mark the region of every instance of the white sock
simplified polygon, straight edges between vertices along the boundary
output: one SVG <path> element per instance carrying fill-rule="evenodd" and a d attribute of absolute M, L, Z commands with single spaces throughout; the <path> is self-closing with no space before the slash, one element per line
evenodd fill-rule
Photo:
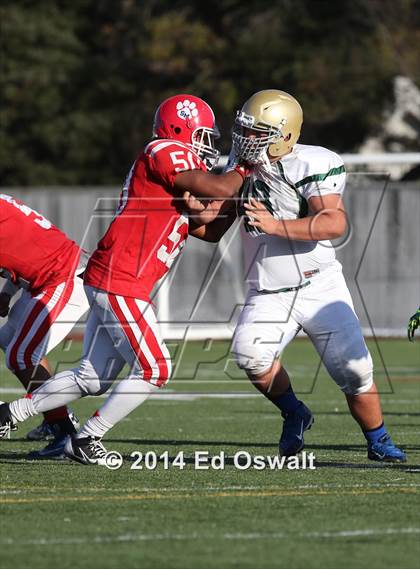
<path fill-rule="evenodd" d="M 70 402 L 82 397 L 83 393 L 76 381 L 75 370 L 68 370 L 59 373 L 45 382 L 31 394 L 31 398 L 26 397 L 13 401 L 9 406 L 12 417 L 16 422 L 21 422 L 37 414 L 63 406 Z"/>
<path fill-rule="evenodd" d="M 114 425 L 109 423 L 100 416 L 99 411 L 97 411 L 92 417 L 88 419 L 80 431 L 76 435 L 77 438 L 83 438 L 88 436 L 92 436 L 98 438 L 102 438 L 106 433 L 109 429 L 110 430 Z"/>
<path fill-rule="evenodd" d="M 38 414 L 33 404 L 32 398 L 26 396 L 19 399 L 11 402 L 9 405 L 9 409 L 14 422 L 22 422 L 29 418 Z"/>
<path fill-rule="evenodd" d="M 159 387 L 137 378 L 126 378 L 118 382 L 104 404 L 84 425 L 77 435 L 77 438 L 92 436 L 102 438 L 113 426 L 131 413 L 136 408 L 147 400 L 151 393 L 159 391 Z"/>

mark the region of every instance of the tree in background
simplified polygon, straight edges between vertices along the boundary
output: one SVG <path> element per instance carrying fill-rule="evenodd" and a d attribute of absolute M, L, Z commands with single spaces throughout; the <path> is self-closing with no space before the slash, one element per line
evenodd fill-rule
<path fill-rule="evenodd" d="M 222 150 L 229 151 L 231 125 L 235 111 L 254 91 L 265 88 L 279 88 L 291 92 L 302 102 L 305 113 L 303 142 L 327 145 L 339 151 L 351 151 L 380 126 L 384 110 L 393 102 L 392 80 L 397 75 L 409 75 L 419 84 L 416 65 L 420 58 L 419 5 L 415 0 L 347 0 L 337 3 L 319 0 L 279 0 L 268 3 L 262 0 L 208 0 L 204 3 L 175 0 L 100 0 L 43 0 L 39 2 L 3 0 L 1 7 L 0 159 L 1 185 L 102 184 L 119 183 L 144 142 L 150 137 L 153 113 L 159 101 L 177 92 L 192 92 L 206 99 L 214 107 L 222 134 Z"/>

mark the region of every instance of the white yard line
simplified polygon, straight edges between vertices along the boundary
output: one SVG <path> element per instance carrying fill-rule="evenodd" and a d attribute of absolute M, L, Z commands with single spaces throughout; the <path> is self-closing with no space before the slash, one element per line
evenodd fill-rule
<path fill-rule="evenodd" d="M 224 399 L 236 399 L 257 398 L 261 398 L 260 393 L 210 393 L 189 393 L 175 392 L 172 390 L 166 390 L 161 393 L 154 393 L 149 399 L 149 401 L 194 401 L 201 398 Z M 0 394 L 22 395 L 26 392 L 22 389 L 17 387 L 0 387 Z M 104 394 L 97 397 L 106 398 L 109 394 Z"/>
<path fill-rule="evenodd" d="M 4 538 L 0 540 L 0 545 L 33 546 L 74 545 L 90 545 L 112 543 L 132 543 L 148 541 L 183 541 L 212 539 L 221 540 L 248 540 L 297 539 L 331 539 L 354 538 L 377 536 L 406 535 L 412 535 L 417 536 L 420 532 L 420 528 L 416 527 L 407 528 L 372 528 L 356 530 L 352 530 L 317 532 L 302 532 L 294 533 L 290 532 L 260 533 L 240 533 L 206 534 L 191 533 L 187 534 L 170 533 L 158 534 L 125 534 L 114 536 L 99 535 L 92 537 L 83 536 L 79 537 L 38 538 L 36 539 L 22 540 L 11 538 Z"/>
<path fill-rule="evenodd" d="M 408 528 L 381 528 L 375 529 L 371 528 L 362 530 L 348 530 L 332 532 L 318 532 L 296 533 L 298 534 L 284 532 L 266 533 L 252 533 L 244 534 L 242 533 L 224 534 L 224 539 L 273 539 L 298 537 L 303 538 L 339 538 L 390 535 L 412 534 L 416 535 L 420 533 L 420 528 L 416 527 L 410 527 Z"/>
<path fill-rule="evenodd" d="M 270 485 L 266 486 L 256 485 L 250 485 L 244 486 L 240 485 L 224 486 L 193 486 L 177 488 L 179 487 L 143 487 L 139 486 L 129 487 L 101 487 L 75 488 L 50 486 L 52 487 L 35 486 L 20 488 L 14 485 L 12 486 L 3 485 L 0 494 L 23 494 L 32 492 L 41 493 L 45 493 L 46 490 L 51 493 L 61 493 L 69 491 L 81 494 L 106 492 L 110 491 L 114 493 L 124 492 L 129 493 L 134 491 L 138 492 L 153 493 L 160 492 L 177 493 L 182 492 L 191 493 L 191 491 L 200 492 L 241 491 L 250 491 L 257 490 L 262 492 L 279 489 L 279 485 Z M 386 483 L 367 483 L 345 484 L 336 483 L 314 484 L 307 484 L 294 486 L 291 488 L 295 490 L 310 489 L 346 489 L 369 488 L 420 488 L 420 483 L 400 483 L 397 481 Z"/>
<path fill-rule="evenodd" d="M 176 392 L 172 390 L 165 390 L 160 393 L 153 394 L 148 401 L 193 401 L 201 399 L 241 399 L 258 398 L 262 400 L 261 394 L 257 393 L 201 393 L 197 392 L 191 393 Z M 344 405 L 344 399 L 317 399 L 310 394 L 300 394 L 311 398 L 311 404 L 317 403 L 321 403 L 330 405 L 335 404 L 340 404 Z M 26 392 L 18 387 L 0 387 L 0 394 L 22 395 Z M 392 399 L 384 401 L 386 405 L 393 404 L 401 405 L 408 404 L 416 405 L 416 399 Z M 104 394 L 98 397 L 106 398 L 108 394 Z M 382 394 L 385 395 L 393 395 L 391 394 Z"/>

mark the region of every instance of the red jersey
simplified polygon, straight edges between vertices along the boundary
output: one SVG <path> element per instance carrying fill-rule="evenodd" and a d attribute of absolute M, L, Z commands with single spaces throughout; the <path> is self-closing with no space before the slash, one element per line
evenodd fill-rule
<path fill-rule="evenodd" d="M 116 215 L 89 261 L 85 276 L 85 284 L 116 294 L 147 300 L 156 282 L 165 275 L 183 246 L 188 235 L 188 217 L 182 212 L 182 201 L 175 198 L 174 181 L 177 174 L 182 171 L 198 169 L 206 171 L 206 166 L 196 153 L 184 143 L 167 139 L 158 139 L 149 143 L 134 164 L 128 176 L 121 195 L 120 204 Z"/>
<path fill-rule="evenodd" d="M 0 268 L 8 270 L 14 281 L 20 277 L 29 282 L 31 292 L 37 292 L 49 286 L 56 285 L 69 279 L 76 270 L 80 255 L 80 249 L 76 243 L 69 238 L 40 214 L 9 195 L 0 194 Z"/>

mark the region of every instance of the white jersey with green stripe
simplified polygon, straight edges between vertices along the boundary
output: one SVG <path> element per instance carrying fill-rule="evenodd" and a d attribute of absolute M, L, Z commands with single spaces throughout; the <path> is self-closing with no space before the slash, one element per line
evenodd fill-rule
<path fill-rule="evenodd" d="M 345 171 L 342 159 L 337 154 L 323 147 L 297 144 L 291 153 L 274 163 L 261 164 L 255 167 L 251 176 L 245 182 L 241 190 L 241 197 L 244 202 L 253 196 L 262 201 L 275 218 L 291 220 L 309 215 L 308 200 L 313 197 L 331 194 L 342 194 L 345 186 Z M 335 251 L 330 241 L 294 241 L 266 234 L 248 225 L 245 219 L 243 233 L 247 280 L 252 289 L 269 291 L 298 286 L 308 280 L 311 275 L 320 271 L 335 262 Z"/>

